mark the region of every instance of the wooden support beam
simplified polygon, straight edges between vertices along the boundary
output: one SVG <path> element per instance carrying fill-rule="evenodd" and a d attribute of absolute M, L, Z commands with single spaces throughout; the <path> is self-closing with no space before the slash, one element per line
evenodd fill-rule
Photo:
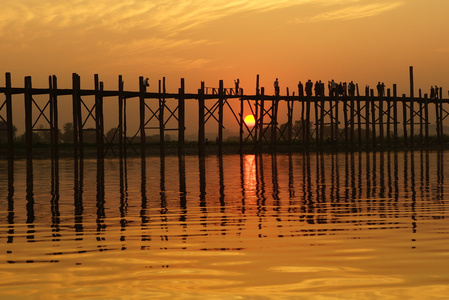
<path fill-rule="evenodd" d="M 429 125 L 429 117 L 428 100 L 428 96 L 426 93 L 424 96 L 424 105 L 425 123 L 425 135 L 426 145 L 429 146 Z"/>
<path fill-rule="evenodd" d="M 239 124 L 239 153 L 242 154 L 243 154 L 243 144 L 244 122 L 244 100 L 242 99 L 240 99 L 240 105 Z"/>
<path fill-rule="evenodd" d="M 264 104 L 265 104 L 264 97 L 264 87 L 261 88 L 260 100 L 259 119 L 259 134 L 257 146 L 257 152 L 260 153 L 262 149 L 263 138 L 264 134 L 264 127 L 263 129 L 264 123 L 264 109 L 265 111 Z"/>
<path fill-rule="evenodd" d="M 379 141 L 380 149 L 383 150 L 384 142 L 384 124 L 383 120 L 384 108 L 384 91 L 381 92 L 379 96 L 379 112 L 378 110 L 379 117 Z"/>
<path fill-rule="evenodd" d="M 410 109 L 410 146 L 413 150 L 414 144 L 414 134 L 415 136 L 414 127 L 414 117 L 415 113 L 414 108 L 414 83 L 413 72 L 413 68 L 411 65 L 409 69 L 410 75 L 410 105 L 409 103 Z"/>
<path fill-rule="evenodd" d="M 199 156 L 204 156 L 205 154 L 205 118 L 204 114 L 205 110 L 205 87 L 204 82 L 201 82 L 201 87 L 198 91 L 198 152 Z"/>
<path fill-rule="evenodd" d="M 350 127 L 350 143 L 351 149 L 353 149 L 355 145 L 354 144 L 355 124 L 355 116 L 354 111 L 355 111 L 354 107 L 355 103 L 354 98 L 354 94 L 353 92 L 350 96 L 350 117 L 351 115 L 350 122 L 351 122 Z"/>
<path fill-rule="evenodd" d="M 387 125 L 386 123 L 387 129 L 387 143 L 390 147 L 391 145 L 391 90 L 389 89 L 387 89 L 387 108 L 388 106 L 387 113 Z"/>
<path fill-rule="evenodd" d="M 440 136 L 441 142 L 440 140 L 441 145 L 443 143 L 444 129 L 443 120 L 444 122 L 445 117 L 443 117 L 443 113 L 444 109 L 443 108 L 442 93 L 442 89 L 440 86 L 438 96 L 439 94 L 439 99 L 440 105 L 439 103 L 440 111 Z"/>
<path fill-rule="evenodd" d="M 404 94 L 402 95 L 403 111 L 403 129 L 404 145 L 407 146 L 408 142 L 407 122 L 407 112 L 406 95 Z"/>
<path fill-rule="evenodd" d="M 291 149 L 292 140 L 293 128 L 293 109 L 294 101 L 289 98 L 288 98 L 287 103 L 288 109 L 287 116 L 288 120 L 287 127 L 287 140 L 289 148 L 289 152 Z M 289 96 L 289 90 L 287 87 L 287 97 L 290 97 Z"/>
<path fill-rule="evenodd" d="M 365 138 L 365 142 L 366 150 L 368 151 L 370 147 L 370 104 L 371 102 L 369 98 L 370 94 L 369 93 L 369 87 L 366 87 L 365 90 L 365 131 L 366 129 Z"/>
<path fill-rule="evenodd" d="M 344 134 L 345 144 L 346 150 L 349 146 L 349 130 L 352 130 L 352 127 L 348 126 L 349 121 L 348 120 L 348 102 L 346 96 L 345 96 L 343 100 L 343 108 L 344 126 Z M 351 119 L 352 121 L 352 116 Z"/>
<path fill-rule="evenodd" d="M 357 110 L 357 114 L 358 132 L 358 144 L 359 150 L 362 150 L 362 118 L 361 103 L 361 99 L 356 99 Z M 358 84 L 357 86 L 357 94 L 358 92 Z M 359 95 L 356 96 L 359 97 Z"/>
<path fill-rule="evenodd" d="M 371 111 L 372 123 L 371 121 L 372 137 L 372 142 L 373 150 L 377 148 L 377 140 L 376 121 L 376 111 L 375 102 L 374 91 L 372 88 L 370 91 L 370 97 Z"/>
<path fill-rule="evenodd" d="M 398 123 L 397 125 L 398 115 L 397 105 L 398 103 L 397 92 L 397 88 L 396 84 L 393 84 L 393 118 L 394 122 L 393 127 L 394 145 L 398 145 Z"/>
<path fill-rule="evenodd" d="M 50 125 L 51 147 L 52 157 L 56 158 L 59 157 L 59 137 L 58 114 L 58 107 L 57 82 L 57 78 L 54 74 L 53 76 L 49 76 L 50 110 Z"/>
<path fill-rule="evenodd" d="M 185 135 L 185 83 L 184 78 L 181 78 L 180 86 L 181 84 L 181 86 L 178 92 L 179 96 L 178 97 L 178 155 L 182 155 L 184 153 Z"/>
<path fill-rule="evenodd" d="M 99 79 L 98 74 L 94 74 L 95 82 L 95 113 L 96 129 L 95 127 L 96 133 L 97 156 L 97 158 L 104 158 L 104 130 L 103 125 L 104 127 L 103 114 L 103 98 L 102 94 L 103 88 L 103 82 L 100 82 Z"/>
<path fill-rule="evenodd" d="M 145 158 L 146 152 L 146 144 L 145 123 L 145 100 L 146 86 L 144 82 L 143 76 L 139 76 L 139 108 L 140 124 L 139 129 L 140 127 L 140 132 L 141 152 L 141 156 Z"/>
<path fill-rule="evenodd" d="M 277 119 L 276 121 L 277 115 L 277 105 L 279 101 L 279 94 L 275 94 L 275 96 L 272 101 L 271 104 L 271 118 L 270 123 L 271 135 L 270 133 L 271 139 L 271 143 L 270 148 L 274 151 L 276 150 L 277 138 Z"/>
<path fill-rule="evenodd" d="M 123 111 L 123 103 L 124 97 L 123 93 L 124 89 L 124 83 L 122 77 L 122 75 L 119 75 L 118 80 L 118 87 L 119 91 L 118 102 L 118 118 L 119 123 L 118 130 L 119 150 L 119 157 L 123 159 L 125 151 L 124 143 L 123 128 L 124 130 L 123 122 L 124 118 L 123 117 L 124 112 Z"/>
<path fill-rule="evenodd" d="M 78 115 L 79 95 L 78 76 L 76 73 L 72 73 L 72 109 L 73 121 L 72 125 L 73 135 L 74 159 L 78 159 L 79 155 L 79 141 L 78 128 L 79 130 L 78 121 Z"/>
<path fill-rule="evenodd" d="M 257 148 L 259 144 L 259 131 L 261 127 L 260 126 L 260 122 L 259 118 L 260 118 L 259 114 L 259 110 L 261 101 L 260 97 L 259 80 L 259 75 L 257 75 L 256 80 L 256 88 L 255 107 L 255 121 L 256 121 L 254 129 L 255 144 L 255 148 Z"/>
<path fill-rule="evenodd" d="M 27 159 L 31 159 L 32 157 L 32 152 L 33 144 L 32 146 L 33 141 L 32 136 L 33 132 L 32 131 L 33 127 L 32 120 L 32 83 L 31 76 L 27 76 L 26 78 L 25 76 L 25 90 L 24 94 L 25 106 L 25 129 L 26 149 L 26 153 Z"/>
<path fill-rule="evenodd" d="M 12 97 L 11 88 L 12 90 L 11 84 L 12 86 L 11 79 L 11 74 L 6 72 L 5 77 L 5 90 L 7 117 L 7 129 L 8 159 L 13 161 L 14 157 L 14 128 L 13 124 L 12 103 Z"/>
<path fill-rule="evenodd" d="M 165 122 L 164 118 L 165 104 L 165 95 L 166 91 L 165 84 L 165 77 L 163 77 L 162 83 L 162 87 L 161 84 L 161 80 L 159 80 L 159 115 L 158 117 L 159 121 L 159 142 L 160 154 L 161 156 L 165 156 Z"/>
<path fill-rule="evenodd" d="M 310 125 L 311 107 L 311 96 L 307 96 L 306 101 L 306 117 L 304 121 L 305 123 L 305 137 L 304 141 L 305 145 L 304 149 L 307 151 L 309 149 L 310 137 L 311 136 L 310 131 Z"/>
<path fill-rule="evenodd" d="M 218 123 L 218 152 L 221 156 L 222 152 L 223 135 L 224 121 L 224 85 L 223 80 L 219 80 L 219 94 L 218 105 L 219 103 L 218 112 L 219 116 Z"/>

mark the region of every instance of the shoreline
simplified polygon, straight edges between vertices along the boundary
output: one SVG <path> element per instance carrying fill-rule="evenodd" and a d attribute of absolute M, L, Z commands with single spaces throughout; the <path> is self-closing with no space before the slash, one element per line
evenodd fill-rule
<path fill-rule="evenodd" d="M 363 145 L 360 147 L 347 147 L 341 144 L 331 144 L 331 143 L 320 145 L 313 144 L 306 147 L 302 144 L 298 143 L 286 144 L 277 144 L 276 147 L 270 147 L 269 143 L 256 150 L 254 145 L 244 145 L 241 152 L 239 143 L 226 142 L 222 144 L 221 152 L 217 144 L 213 143 L 205 146 L 204 151 L 205 156 L 213 155 L 262 154 L 269 154 L 324 153 L 339 153 L 376 152 L 429 151 L 442 151 L 449 150 L 449 143 L 445 140 L 443 144 L 433 143 L 430 145 L 422 145 L 416 144 L 412 147 L 409 145 L 386 145 L 373 147 L 372 145 L 368 148 Z M 50 145 L 37 145 L 33 147 L 32 156 L 33 159 L 43 159 L 52 157 Z M 196 142 L 184 144 L 182 156 L 199 156 L 199 148 Z M 65 144 L 59 146 L 59 158 L 74 158 L 73 144 Z M 83 158 L 98 158 L 96 144 L 85 144 L 83 150 Z M 160 144 L 147 144 L 145 156 L 161 156 Z M 14 159 L 27 159 L 27 148 L 21 145 L 14 147 Z M 178 156 L 178 146 L 176 142 L 165 145 L 165 156 Z M 134 144 L 129 146 L 125 157 L 140 157 L 140 144 Z M 118 144 L 114 144 L 106 153 L 103 158 L 119 158 L 119 153 Z M 7 149 L 2 145 L 0 148 L 0 158 L 7 159 Z"/>

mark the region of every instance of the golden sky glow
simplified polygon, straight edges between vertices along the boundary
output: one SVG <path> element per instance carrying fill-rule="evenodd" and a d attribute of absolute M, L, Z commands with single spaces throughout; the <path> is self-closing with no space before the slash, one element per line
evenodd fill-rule
<path fill-rule="evenodd" d="M 212 84 L 221 78 L 231 86 L 234 78 L 240 77 L 242 88 L 253 89 L 256 74 L 260 74 L 262 82 L 271 89 L 273 77 L 279 77 L 281 90 L 287 86 L 294 88 L 297 80 L 313 79 L 347 81 L 353 79 L 364 84 L 373 84 L 380 80 L 406 84 L 408 65 L 414 65 L 417 77 L 425 85 L 435 82 L 443 86 L 448 75 L 449 42 L 446 38 L 449 22 L 445 14 L 449 9 L 449 2 L 445 0 L 283 0 L 276 1 L 258 0 L 204 0 L 182 1 L 160 0 L 105 0 L 101 1 L 79 0 L 60 1 L 54 0 L 3 0 L 0 15 L 0 49 L 3 71 L 19 75 L 40 75 L 46 83 L 46 76 L 52 74 L 69 77 L 72 72 L 88 75 L 98 73 L 116 83 L 115 76 L 121 74 L 133 81 L 135 76 L 144 75 L 155 81 L 165 75 L 177 88 L 180 77 L 185 77 L 195 90 L 201 79 Z"/>
<path fill-rule="evenodd" d="M 397 82 L 399 93 L 409 93 L 408 66 L 415 66 L 415 87 L 428 89 L 430 85 L 449 86 L 449 41 L 446 36 L 449 28 L 449 0 L 193 0 L 188 1 L 158 0 L 104 0 L 100 1 L 82 0 L 2 0 L 0 15 L 0 55 L 2 72 L 12 72 L 14 86 L 23 85 L 23 76 L 33 75 L 33 87 L 47 87 L 47 75 L 58 75 L 60 87 L 71 87 L 71 73 L 77 72 L 89 86 L 93 85 L 93 74 L 98 73 L 108 89 L 117 89 L 117 75 L 123 75 L 126 89 L 136 89 L 139 76 L 150 77 L 151 89 L 155 89 L 158 80 L 166 76 L 168 92 L 176 92 L 181 78 L 185 78 L 187 91 L 192 92 L 198 89 L 201 81 L 205 81 L 207 86 L 218 86 L 218 80 L 223 79 L 226 87 L 233 87 L 234 79 L 240 78 L 240 85 L 247 94 L 254 93 L 256 75 L 260 74 L 261 85 L 266 87 L 267 94 L 273 94 L 273 80 L 278 76 L 282 95 L 286 87 L 295 92 L 298 80 L 349 81 L 353 80 L 363 86 L 367 84 L 373 86 L 382 80 L 388 87 Z"/>

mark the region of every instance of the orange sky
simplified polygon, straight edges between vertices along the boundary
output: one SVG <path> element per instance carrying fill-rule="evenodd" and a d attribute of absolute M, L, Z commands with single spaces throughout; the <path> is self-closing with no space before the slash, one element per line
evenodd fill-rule
<path fill-rule="evenodd" d="M 2 72 L 12 72 L 14 86 L 23 86 L 23 76 L 32 75 L 34 87 L 47 87 L 48 75 L 54 74 L 58 76 L 60 87 L 70 87 L 72 72 L 80 74 L 85 87 L 93 87 L 93 74 L 98 73 L 108 89 L 116 89 L 118 73 L 124 75 L 126 90 L 137 89 L 138 76 L 148 76 L 153 90 L 157 85 L 157 81 L 166 76 L 168 92 L 176 92 L 181 77 L 185 77 L 187 91 L 197 91 L 202 80 L 209 86 L 218 86 L 218 80 L 223 79 L 226 87 L 232 87 L 234 78 L 239 78 L 246 93 L 254 93 L 256 75 L 260 73 L 261 83 L 271 95 L 275 77 L 279 78 L 282 94 L 287 86 L 293 91 L 299 79 L 348 81 L 353 80 L 363 86 L 367 84 L 373 86 L 379 81 L 384 81 L 387 86 L 397 82 L 400 93 L 409 93 L 408 66 L 414 66 L 416 88 L 428 89 L 431 84 L 449 88 L 449 41 L 446 36 L 449 29 L 449 1 L 445 0 L 243 0 L 150 0 L 104 0 L 100 1 L 82 0 L 2 0 L 0 16 L 0 56 Z M 0 74 L 0 82 L 4 82 L 4 77 Z"/>

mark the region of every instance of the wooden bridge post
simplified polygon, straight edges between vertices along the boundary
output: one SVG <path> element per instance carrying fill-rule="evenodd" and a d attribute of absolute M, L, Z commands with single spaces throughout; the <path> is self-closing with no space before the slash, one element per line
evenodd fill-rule
<path fill-rule="evenodd" d="M 397 123 L 398 118 L 397 103 L 398 103 L 397 92 L 397 85 L 395 84 L 393 84 L 393 121 L 394 119 L 393 128 L 394 143 L 397 147 L 398 141 L 398 121 Z"/>
<path fill-rule="evenodd" d="M 425 122 L 425 135 L 426 145 L 429 146 L 429 117 L 428 113 L 429 113 L 428 105 L 428 101 L 427 94 L 425 94 L 424 97 L 424 104 Z"/>
<path fill-rule="evenodd" d="M 139 76 L 139 106 L 140 124 L 139 129 L 140 127 L 141 143 L 141 156 L 145 158 L 146 152 L 146 144 L 145 123 L 145 101 L 146 85 L 145 87 L 143 76 Z"/>
<path fill-rule="evenodd" d="M 422 91 L 423 90 L 419 89 L 419 94 L 418 98 L 419 106 L 419 122 L 420 128 L 419 132 L 420 144 L 422 147 L 424 140 L 424 127 L 423 120 L 424 122 L 423 109 Z"/>
<path fill-rule="evenodd" d="M 72 126 L 73 132 L 73 136 L 74 158 L 77 160 L 80 154 L 79 151 L 79 139 L 78 128 L 79 130 L 78 121 L 78 113 L 79 99 L 80 95 L 78 80 L 78 76 L 75 72 L 72 75 L 72 108 L 73 122 Z"/>
<path fill-rule="evenodd" d="M 185 135 L 185 83 L 184 78 L 181 78 L 179 93 L 178 102 L 178 155 L 182 155 L 184 153 Z"/>
<path fill-rule="evenodd" d="M 243 130 L 244 116 L 243 118 L 244 110 L 244 102 L 242 98 L 240 98 L 240 105 L 239 124 L 239 153 L 242 154 L 243 154 Z M 256 121 L 257 123 L 257 118 Z"/>
<path fill-rule="evenodd" d="M 219 112 L 218 133 L 218 152 L 221 156 L 222 152 L 223 137 L 224 119 L 224 85 L 223 80 L 219 80 L 219 103 L 219 109 L 218 114 Z"/>
<path fill-rule="evenodd" d="M 438 92 L 439 97 L 440 117 L 440 135 L 441 143 L 443 142 L 444 130 L 443 122 L 445 118 L 444 116 L 443 118 L 443 113 L 444 109 L 443 108 L 442 93 L 442 89 L 440 86 L 439 90 L 439 94 Z"/>
<path fill-rule="evenodd" d="M 352 127 L 351 126 L 347 126 L 349 125 L 348 118 L 348 103 L 346 95 L 345 94 L 343 101 L 343 105 L 344 123 L 344 129 L 345 147 L 346 149 L 349 148 L 349 132 L 350 128 L 352 131 Z"/>
<path fill-rule="evenodd" d="M 414 134 L 415 136 L 414 127 L 414 113 L 415 115 L 414 106 L 414 83 L 413 70 L 413 66 L 411 66 L 409 67 L 410 79 L 410 146 L 413 150 L 414 142 Z"/>
<path fill-rule="evenodd" d="M 375 102 L 374 91 L 372 88 L 370 91 L 371 113 L 372 121 L 372 143 L 373 149 L 376 149 L 377 147 L 377 141 L 376 122 L 376 115 Z"/>
<path fill-rule="evenodd" d="M 271 118 L 270 122 L 271 126 L 271 147 L 274 152 L 276 150 L 277 142 L 277 111 L 279 100 L 279 94 L 276 94 L 272 101 L 271 106 Z"/>
<path fill-rule="evenodd" d="M 384 125 L 383 118 L 384 110 L 383 112 L 384 93 L 385 91 L 383 90 L 379 96 L 379 141 L 380 149 L 383 150 L 384 138 Z"/>
<path fill-rule="evenodd" d="M 324 142 L 324 131 L 325 121 L 324 123 L 325 115 L 325 102 L 324 95 L 322 92 L 319 97 L 319 100 L 321 104 L 320 109 L 320 119 L 319 124 L 320 132 L 319 130 L 320 136 L 319 135 L 320 144 L 320 151 L 322 151 L 322 147 Z M 331 125 L 331 135 L 333 135 L 333 131 L 332 122 L 330 123 Z M 331 97 L 329 98 L 330 106 L 332 106 L 332 102 Z M 330 110 L 332 110 L 332 107 L 330 107 Z M 317 102 L 318 104 L 318 100 L 317 98 Z"/>
<path fill-rule="evenodd" d="M 389 89 L 387 89 L 387 108 L 388 106 L 387 115 L 387 143 L 390 147 L 391 143 L 391 90 Z"/>
<path fill-rule="evenodd" d="M 441 140 L 440 137 L 440 115 L 439 104 L 438 99 L 434 99 L 435 108 L 435 112 L 436 118 L 435 116 L 436 121 L 436 125 L 437 141 L 440 145 Z"/>
<path fill-rule="evenodd" d="M 8 154 L 8 159 L 13 161 L 14 157 L 14 146 L 13 148 L 14 140 L 14 129 L 13 125 L 12 102 L 12 91 L 11 74 L 6 72 L 5 77 L 5 90 L 7 118 L 7 132 Z"/>
<path fill-rule="evenodd" d="M 95 131 L 96 135 L 97 155 L 98 158 L 103 158 L 104 154 L 104 131 L 103 124 L 104 126 L 103 115 L 103 97 L 102 93 L 103 89 L 103 82 L 99 82 L 98 74 L 94 74 L 95 86 L 95 116 L 96 126 Z"/>
<path fill-rule="evenodd" d="M 255 109 L 255 118 L 256 122 L 254 127 L 254 131 L 255 145 L 257 149 L 259 142 L 258 138 L 259 136 L 260 123 L 259 116 L 259 108 L 261 100 L 260 99 L 259 77 L 259 76 L 260 75 L 257 75 L 256 80 L 256 90 Z"/>
<path fill-rule="evenodd" d="M 362 121 L 361 100 L 359 99 L 356 100 L 357 108 L 357 114 L 358 132 L 358 144 L 360 151 L 362 148 Z M 357 86 L 357 94 L 358 92 L 358 84 Z M 356 96 L 359 97 L 359 94 Z"/>
<path fill-rule="evenodd" d="M 165 123 L 164 119 L 165 101 L 166 103 L 165 96 L 166 91 L 165 82 L 165 77 L 163 77 L 162 83 L 162 87 L 161 84 L 161 80 L 159 80 L 159 89 L 158 87 L 159 93 L 159 117 L 158 115 L 159 122 L 159 140 L 160 154 L 161 156 L 165 156 Z"/>
<path fill-rule="evenodd" d="M 50 103 L 50 129 L 51 147 L 52 157 L 59 157 L 59 137 L 58 114 L 57 91 L 57 79 L 55 75 L 49 77 Z"/>
<path fill-rule="evenodd" d="M 31 159 L 32 157 L 32 136 L 33 132 L 32 131 L 33 127 L 32 120 L 32 83 L 31 76 L 27 76 L 26 78 L 25 76 L 25 90 L 24 94 L 25 108 L 25 127 L 26 149 L 26 153 L 27 159 Z"/>
<path fill-rule="evenodd" d="M 315 144 L 318 149 L 319 143 L 319 134 L 320 124 L 318 106 L 318 99 L 316 96 L 314 100 L 315 102 Z"/>
<path fill-rule="evenodd" d="M 118 134 L 119 144 L 119 158 L 123 158 L 125 150 L 124 147 L 123 125 L 123 109 L 124 87 L 124 83 L 122 79 L 122 75 L 119 75 L 118 80 L 119 95 L 118 98 L 118 110 L 119 116 L 118 114 L 119 122 Z"/>
<path fill-rule="evenodd" d="M 370 117 L 369 119 L 370 113 L 370 102 L 371 102 L 369 98 L 369 87 L 366 87 L 365 90 L 366 101 L 365 102 L 365 127 L 366 131 L 365 135 L 365 144 L 367 152 L 369 150 L 370 138 Z"/>
<path fill-rule="evenodd" d="M 74 111 L 73 113 L 75 118 L 73 124 L 74 140 L 76 135 L 76 143 L 74 142 L 74 147 L 76 147 L 75 153 L 76 157 L 84 157 L 83 136 L 83 126 L 82 115 L 81 98 L 81 94 L 80 90 L 81 90 L 80 76 L 74 72 L 73 77 L 74 84 L 73 87 L 73 91 Z"/>
<path fill-rule="evenodd" d="M 263 129 L 264 123 L 264 87 L 261 88 L 260 106 L 259 119 L 260 119 L 259 126 L 259 132 L 257 152 L 261 152 L 264 134 L 264 127 Z"/>
<path fill-rule="evenodd" d="M 353 91 L 350 97 L 350 116 L 351 116 L 350 120 L 351 124 L 350 129 L 350 144 L 352 150 L 354 147 L 354 142 L 355 126 L 354 117 L 355 119 L 354 108 L 355 103 L 354 100 L 354 91 Z"/>
<path fill-rule="evenodd" d="M 311 137 L 310 130 L 310 126 L 311 106 L 311 96 L 308 95 L 306 99 L 306 118 L 302 121 L 304 121 L 305 128 L 304 135 L 305 136 L 304 141 L 305 147 L 304 147 L 306 151 L 309 149 L 310 135 Z"/>
<path fill-rule="evenodd" d="M 332 119 L 334 123 L 335 131 L 334 138 L 332 142 L 334 143 L 336 148 L 338 148 L 338 142 L 340 134 L 339 131 L 339 103 L 340 99 L 338 95 L 335 100 L 335 106 L 333 110 L 330 112 L 335 111 L 335 114 L 332 115 Z M 346 124 L 345 127 L 346 129 Z"/>
<path fill-rule="evenodd" d="M 287 132 L 288 136 L 287 139 L 289 150 L 290 150 L 291 145 L 292 141 L 293 123 L 293 109 L 294 101 L 290 100 L 289 97 L 289 90 L 287 86 L 287 96 L 288 116 L 287 114 L 288 119 L 287 128 Z M 294 93 L 293 91 L 293 95 L 294 97 Z"/>
<path fill-rule="evenodd" d="M 306 108 L 305 101 L 303 94 L 303 91 L 300 91 L 298 87 L 298 98 L 300 102 L 301 100 L 301 123 L 300 127 L 302 136 L 302 140 L 301 143 L 303 147 L 304 147 L 306 139 L 306 123 L 305 112 Z"/>
<path fill-rule="evenodd" d="M 407 124 L 407 112 L 406 95 L 404 94 L 402 95 L 403 111 L 403 131 L 404 141 L 404 145 L 407 146 L 408 142 Z"/>
<path fill-rule="evenodd" d="M 203 80 L 201 83 L 201 87 L 198 91 L 198 153 L 200 156 L 204 156 L 205 154 L 205 114 L 204 116 L 205 108 L 205 94 L 204 96 L 205 88 Z"/>

